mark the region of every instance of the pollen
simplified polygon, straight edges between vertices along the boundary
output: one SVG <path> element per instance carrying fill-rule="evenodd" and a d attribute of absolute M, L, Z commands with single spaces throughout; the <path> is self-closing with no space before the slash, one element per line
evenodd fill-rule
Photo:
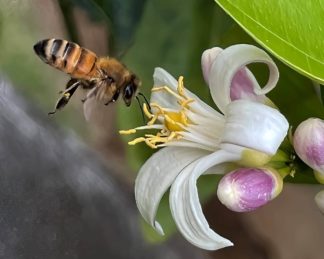
<path fill-rule="evenodd" d="M 189 109 L 190 111 L 190 104 L 196 100 L 187 97 L 183 81 L 185 79 L 181 76 L 178 81 L 178 85 L 176 91 L 167 86 L 154 87 L 151 92 L 165 92 L 173 97 L 178 105 L 178 109 L 171 109 L 167 107 L 163 107 L 156 103 L 150 103 L 151 110 L 149 110 L 147 105 L 143 103 L 143 111 L 148 120 L 147 124 L 134 129 L 118 131 L 121 134 L 127 135 L 136 133 L 139 130 L 160 130 L 154 134 L 146 134 L 127 143 L 133 145 L 143 142 L 147 144 L 151 148 L 155 149 L 159 147 L 166 146 L 169 142 L 176 141 L 182 138 L 182 134 L 191 123 L 186 114 Z"/>

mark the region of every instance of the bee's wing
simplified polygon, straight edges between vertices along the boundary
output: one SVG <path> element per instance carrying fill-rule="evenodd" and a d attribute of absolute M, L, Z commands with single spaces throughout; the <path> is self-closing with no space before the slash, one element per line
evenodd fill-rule
<path fill-rule="evenodd" d="M 94 97 L 93 97 L 86 100 L 83 105 L 84 114 L 86 121 L 92 124 L 93 125 L 105 125 L 107 124 L 114 125 L 113 119 L 115 118 L 116 106 L 113 105 L 108 108 L 103 101 L 98 100 Z"/>
<path fill-rule="evenodd" d="M 83 106 L 85 119 L 88 121 L 91 121 L 91 117 L 96 116 L 97 113 L 100 113 L 101 110 L 106 108 L 106 105 L 111 102 L 112 98 L 112 96 L 108 88 L 112 86 L 111 85 L 103 84 L 98 84 L 95 88 L 91 89 L 87 94 Z"/>
<path fill-rule="evenodd" d="M 98 104 L 97 100 L 96 100 L 95 96 L 91 96 L 93 97 L 86 98 L 85 102 L 83 104 L 83 108 L 84 114 L 86 121 L 91 121 L 91 119 L 95 113 L 96 108 L 95 108 Z"/>

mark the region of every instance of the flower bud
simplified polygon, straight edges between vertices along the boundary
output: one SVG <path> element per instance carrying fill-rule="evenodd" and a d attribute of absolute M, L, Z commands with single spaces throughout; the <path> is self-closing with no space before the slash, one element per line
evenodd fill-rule
<path fill-rule="evenodd" d="M 293 142 L 295 150 L 297 154 L 305 163 L 316 171 L 317 171 L 317 179 L 323 179 L 324 183 L 324 121 L 320 119 L 316 118 L 309 118 L 301 123 L 297 128 L 294 134 Z"/>
<path fill-rule="evenodd" d="M 230 210 L 238 212 L 246 212 L 254 210 L 264 205 L 269 201 L 273 199 L 281 192 L 283 184 L 282 179 L 277 172 L 272 169 L 264 168 L 240 168 L 225 175 L 219 183 L 217 193 L 219 200 Z"/>

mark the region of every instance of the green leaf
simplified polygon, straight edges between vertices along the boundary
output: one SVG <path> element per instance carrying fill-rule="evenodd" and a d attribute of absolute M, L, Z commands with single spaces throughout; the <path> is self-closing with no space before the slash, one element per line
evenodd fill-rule
<path fill-rule="evenodd" d="M 275 1 L 261 0 L 256 1 L 242 0 L 215 0 L 235 21 L 259 43 L 267 49 L 283 62 L 307 77 L 322 83 L 324 82 L 324 43 L 323 39 L 324 23 L 323 17 L 324 9 L 324 0 L 310 1 L 299 0 L 291 1 L 279 0 Z"/>

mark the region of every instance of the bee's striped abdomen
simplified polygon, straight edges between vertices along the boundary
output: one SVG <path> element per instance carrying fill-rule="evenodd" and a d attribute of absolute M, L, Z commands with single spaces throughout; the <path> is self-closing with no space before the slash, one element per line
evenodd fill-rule
<path fill-rule="evenodd" d="M 89 50 L 81 47 L 77 44 L 65 40 L 55 39 L 47 39 L 38 42 L 34 46 L 35 53 L 46 63 L 66 73 L 70 74 L 73 78 L 77 78 L 86 79 L 93 77 L 96 72 L 96 66 L 97 58 L 96 54 Z"/>

